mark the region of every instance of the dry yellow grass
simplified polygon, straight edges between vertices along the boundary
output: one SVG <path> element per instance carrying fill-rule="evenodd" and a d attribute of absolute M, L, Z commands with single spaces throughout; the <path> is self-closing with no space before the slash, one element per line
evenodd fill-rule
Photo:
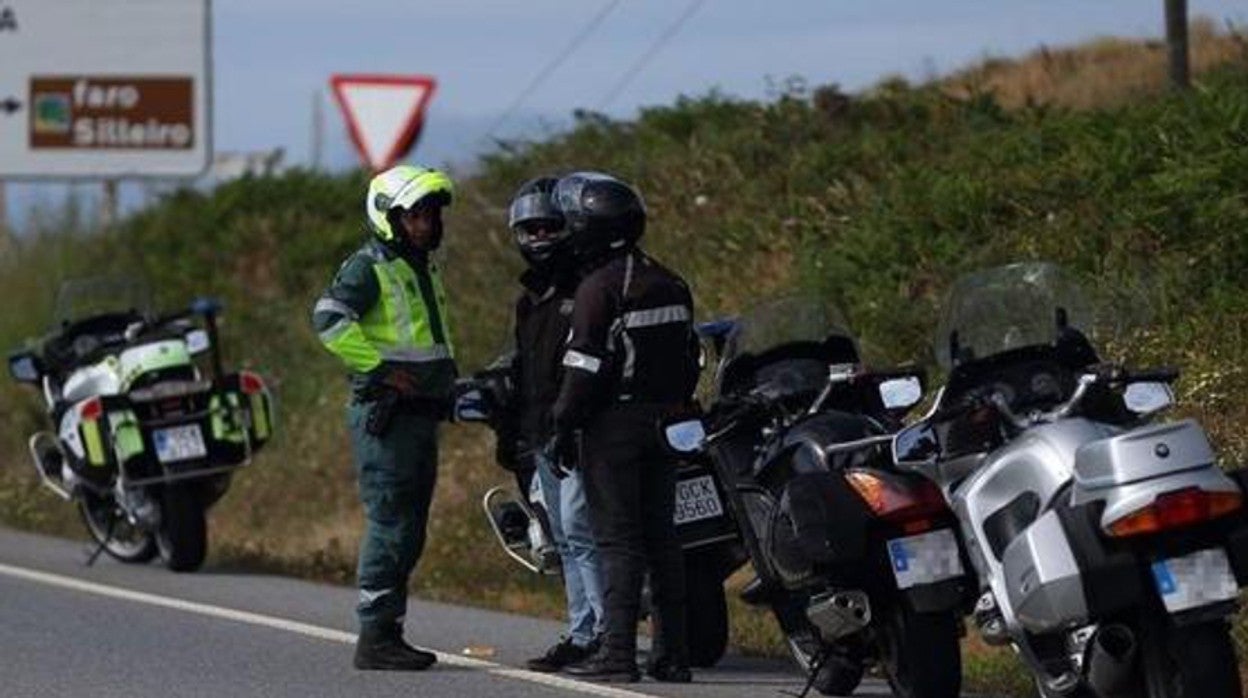
<path fill-rule="evenodd" d="M 990 59 L 979 65 L 941 80 L 949 95 L 962 98 L 987 92 L 993 94 L 1002 106 L 1013 109 L 1031 105 L 1048 105 L 1082 110 L 1110 108 L 1165 89 L 1168 54 L 1165 42 L 1157 40 L 1143 41 L 1115 38 L 1103 38 L 1077 47 L 1054 48 L 1042 47 L 1019 59 Z M 1200 19 L 1192 23 L 1190 35 L 1190 61 L 1193 75 L 1233 61 L 1248 61 L 1248 41 L 1243 34 L 1232 28 L 1222 32 L 1210 19 Z"/>

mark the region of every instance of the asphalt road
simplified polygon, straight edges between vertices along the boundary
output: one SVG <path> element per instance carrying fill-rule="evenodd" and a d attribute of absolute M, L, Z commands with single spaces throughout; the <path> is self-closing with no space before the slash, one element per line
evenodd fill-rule
<path fill-rule="evenodd" d="M 436 669 L 421 673 L 357 672 L 350 667 L 354 629 L 355 590 L 268 575 L 209 568 L 193 575 L 176 575 L 157 565 L 123 565 L 105 557 L 88 569 L 85 544 L 0 529 L 0 695 L 9 698 L 55 696 L 123 697 L 248 696 L 311 698 L 322 696 L 418 696 L 428 698 L 482 696 L 674 696 L 730 698 L 796 694 L 802 687 L 801 678 L 787 662 L 729 656 L 716 669 L 696 671 L 694 685 L 666 685 L 649 681 L 628 685 L 604 686 L 520 670 L 523 660 L 540 653 L 561 631 L 560 623 L 503 613 L 413 600 L 408 607 L 408 640 L 441 654 Z M 888 696 L 886 684 L 868 679 L 857 695 Z M 494 648 L 489 658 L 464 656 L 470 645 Z"/>

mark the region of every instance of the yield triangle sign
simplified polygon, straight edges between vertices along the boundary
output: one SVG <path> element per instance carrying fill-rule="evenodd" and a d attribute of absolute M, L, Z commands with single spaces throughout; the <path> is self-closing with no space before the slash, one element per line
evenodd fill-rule
<path fill-rule="evenodd" d="M 330 78 L 333 92 L 346 121 L 351 138 L 364 165 L 377 172 L 389 168 L 410 151 L 420 134 L 424 111 L 435 90 L 436 80 L 428 76 L 357 75 L 335 75 Z"/>

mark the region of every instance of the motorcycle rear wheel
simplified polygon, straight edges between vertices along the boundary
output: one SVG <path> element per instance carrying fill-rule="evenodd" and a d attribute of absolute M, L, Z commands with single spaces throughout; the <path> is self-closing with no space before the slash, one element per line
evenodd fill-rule
<path fill-rule="evenodd" d="M 130 524 L 111 498 L 102 497 L 88 491 L 76 501 L 81 518 L 91 537 L 97 545 L 103 545 L 105 552 L 111 557 L 125 563 L 145 563 L 151 561 L 158 553 L 157 545 L 152 534 Z"/>
<path fill-rule="evenodd" d="M 193 572 L 201 567 L 207 554 L 207 529 L 205 509 L 198 489 L 195 484 L 179 483 L 165 486 L 161 502 L 161 523 L 155 537 L 160 554 L 169 569 L 176 572 Z"/>
<path fill-rule="evenodd" d="M 1227 622 L 1220 620 L 1187 626 L 1175 626 L 1167 618 L 1150 618 L 1140 624 L 1140 661 L 1146 698 L 1241 698 L 1241 685 L 1234 645 Z"/>
<path fill-rule="evenodd" d="M 920 613 L 913 611 L 903 603 L 897 603 L 885 613 L 876 632 L 881 664 L 894 695 L 900 698 L 957 698 L 960 694 L 962 676 L 958 621 L 953 613 Z"/>
<path fill-rule="evenodd" d="M 823 648 L 831 653 L 824 659 L 810 685 L 822 695 L 835 696 L 851 696 L 861 683 L 865 672 L 865 666 L 860 659 L 849 656 L 839 648 Z M 795 662 L 809 678 L 816 655 L 811 646 L 812 641 L 817 644 L 817 640 L 798 639 L 791 636 L 786 639 L 790 652 Z"/>

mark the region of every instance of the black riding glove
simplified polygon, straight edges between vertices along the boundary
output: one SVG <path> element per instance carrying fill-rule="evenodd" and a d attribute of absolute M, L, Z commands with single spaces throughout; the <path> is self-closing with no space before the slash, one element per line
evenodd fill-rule
<path fill-rule="evenodd" d="M 548 462 L 555 477 L 562 480 L 579 467 L 579 450 L 577 446 L 579 435 L 556 432 L 547 442 L 542 450 L 543 457 Z"/>

